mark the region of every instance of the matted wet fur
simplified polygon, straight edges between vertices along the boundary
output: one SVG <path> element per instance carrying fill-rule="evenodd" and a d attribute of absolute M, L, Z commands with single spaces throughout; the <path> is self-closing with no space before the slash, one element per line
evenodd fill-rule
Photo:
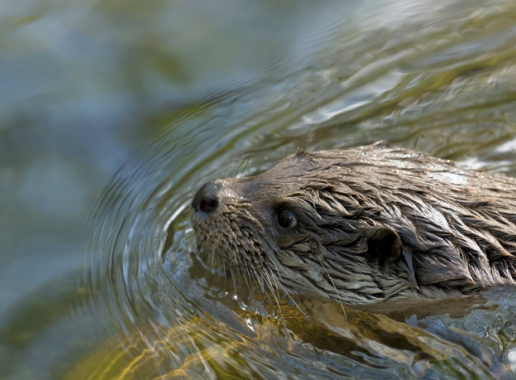
<path fill-rule="evenodd" d="M 269 170 L 255 176 L 209 182 L 200 189 L 193 202 L 192 219 L 198 243 L 220 267 L 230 268 L 234 274 L 242 273 L 247 281 L 256 281 L 264 290 L 276 294 L 295 294 L 333 300 L 353 305 L 365 305 L 393 299 L 412 297 L 435 298 L 454 297 L 497 284 L 516 284 L 516 179 L 461 168 L 450 162 L 405 149 L 387 147 L 383 142 L 371 145 L 345 150 L 335 150 L 310 153 L 300 152 L 286 158 Z"/>

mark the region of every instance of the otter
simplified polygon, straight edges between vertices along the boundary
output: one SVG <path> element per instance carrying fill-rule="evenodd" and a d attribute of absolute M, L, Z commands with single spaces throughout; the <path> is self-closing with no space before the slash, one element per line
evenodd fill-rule
<path fill-rule="evenodd" d="M 191 218 L 199 246 L 226 267 L 258 283 L 264 291 L 334 300 L 349 305 L 370 305 L 385 301 L 406 298 L 438 299 L 467 295 L 490 286 L 516 283 L 516 179 L 457 167 L 453 162 L 406 149 L 390 147 L 383 141 L 375 144 L 351 149 L 314 152 L 301 151 L 284 159 L 268 170 L 255 176 L 211 181 L 203 185 L 193 199 Z"/>

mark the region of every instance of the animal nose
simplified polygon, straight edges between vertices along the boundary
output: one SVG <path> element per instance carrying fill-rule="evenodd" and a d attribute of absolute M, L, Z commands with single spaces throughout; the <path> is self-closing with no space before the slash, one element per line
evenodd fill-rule
<path fill-rule="evenodd" d="M 214 212 L 217 208 L 219 204 L 219 197 L 218 195 L 220 186 L 221 185 L 214 181 L 212 181 L 205 184 L 199 189 L 192 202 L 192 206 L 195 211 L 199 213 L 210 214 Z"/>

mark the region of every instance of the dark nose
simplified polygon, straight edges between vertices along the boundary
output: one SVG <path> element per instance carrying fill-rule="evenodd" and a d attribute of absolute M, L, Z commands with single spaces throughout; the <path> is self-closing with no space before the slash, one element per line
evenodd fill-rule
<path fill-rule="evenodd" d="M 220 186 L 217 182 L 212 181 L 203 185 L 199 190 L 192 201 L 192 205 L 193 209 L 197 212 L 208 214 L 213 213 L 217 208 L 219 204 L 219 199 L 218 194 Z"/>

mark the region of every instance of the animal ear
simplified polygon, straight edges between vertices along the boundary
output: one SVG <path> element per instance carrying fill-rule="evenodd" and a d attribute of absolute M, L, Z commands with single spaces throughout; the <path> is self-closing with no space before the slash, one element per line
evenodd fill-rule
<path fill-rule="evenodd" d="M 368 259 L 372 262 L 378 263 L 381 266 L 387 263 L 393 263 L 401 256 L 403 249 L 401 240 L 397 232 L 390 228 L 386 227 L 379 227 L 371 230 L 368 237 L 367 244 L 368 249 L 367 254 Z"/>

